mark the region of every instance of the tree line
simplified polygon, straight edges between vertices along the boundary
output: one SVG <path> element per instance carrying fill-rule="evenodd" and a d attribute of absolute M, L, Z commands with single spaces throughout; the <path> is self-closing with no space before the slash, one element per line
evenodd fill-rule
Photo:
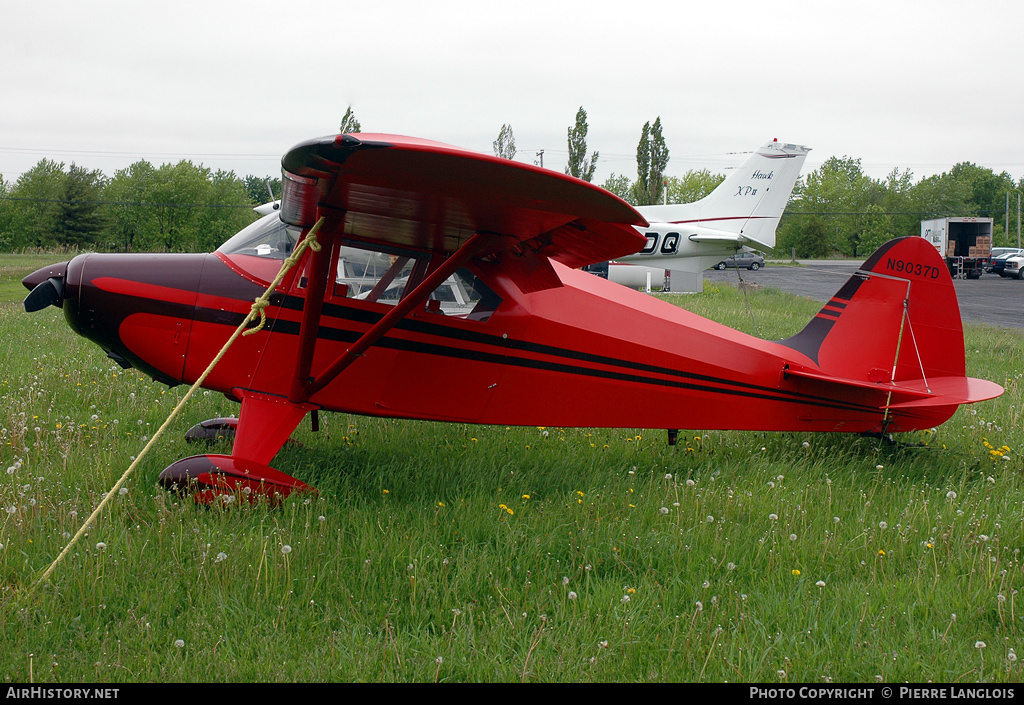
<path fill-rule="evenodd" d="M 107 177 L 100 171 L 43 159 L 11 185 L 0 178 L 0 251 L 67 248 L 119 251 L 211 251 L 257 217 L 251 208 L 280 196 L 280 179 L 210 169 L 187 160 L 157 167 L 142 160 Z M 865 176 L 860 159 L 834 156 L 798 181 L 777 232 L 777 251 L 802 257 L 842 255 L 864 256 L 892 237 L 920 234 L 920 220 L 945 216 L 995 217 L 994 245 L 1016 244 L 1018 194 L 1024 193 L 1024 178 L 1015 183 L 1010 175 L 964 161 L 947 172 L 914 182 L 911 171 L 895 169 L 883 180 Z M 636 156 L 637 178 L 612 173 L 601 186 L 634 205 L 693 202 L 710 193 L 726 177 L 706 170 L 690 170 L 680 177 L 665 176 L 669 154 L 659 117 L 641 127 Z M 564 173 L 591 182 L 601 155 L 587 148 L 587 114 L 582 105 L 567 132 L 568 162 Z M 512 127 L 505 123 L 493 145 L 495 156 L 512 159 L 517 155 Z M 350 105 L 339 126 L 341 133 L 362 131 Z M 1008 192 L 1011 200 L 1009 223 L 1003 216 Z"/>
<path fill-rule="evenodd" d="M 241 178 L 228 171 L 210 169 L 187 160 L 156 167 L 143 159 L 107 178 L 101 171 L 43 159 L 11 185 L 0 179 L 0 252 L 66 248 L 114 251 L 210 251 L 255 219 L 254 206 L 270 200 L 271 190 L 280 195 L 280 179 L 270 180 L 252 175 Z"/>

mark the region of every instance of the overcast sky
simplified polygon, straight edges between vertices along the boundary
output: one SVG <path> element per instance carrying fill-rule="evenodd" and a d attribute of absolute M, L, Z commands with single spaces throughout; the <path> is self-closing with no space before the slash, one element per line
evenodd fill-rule
<path fill-rule="evenodd" d="M 1024 4 L 1019 1 L 871 0 L 657 2 L 641 0 L 462 2 L 394 0 L 345 0 L 118 2 L 68 0 L 0 1 L 0 171 L 9 184 L 43 157 L 102 170 L 108 175 L 142 158 L 158 165 L 183 159 L 244 174 L 277 175 L 284 151 L 307 138 L 335 133 L 349 104 L 365 130 L 429 138 L 488 153 L 503 124 L 512 125 L 521 161 L 534 162 L 544 149 L 544 166 L 562 171 L 567 160 L 566 133 L 581 105 L 589 112 L 589 147 L 600 152 L 598 183 L 614 172 L 636 178 L 635 151 L 643 123 L 661 117 L 670 154 L 669 175 L 705 167 L 721 173 L 772 137 L 812 147 L 805 174 L 833 155 L 860 158 L 867 174 L 881 179 L 895 167 L 912 170 L 915 181 L 967 160 L 1019 178 L 1024 174 L 1024 110 L 1021 86 Z"/>

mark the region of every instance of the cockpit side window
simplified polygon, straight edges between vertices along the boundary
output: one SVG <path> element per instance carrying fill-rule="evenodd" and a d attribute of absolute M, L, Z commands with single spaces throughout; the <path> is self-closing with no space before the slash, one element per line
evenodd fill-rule
<path fill-rule="evenodd" d="M 395 305 L 421 281 L 427 271 L 430 257 L 419 253 L 389 253 L 343 245 L 338 248 L 333 296 L 391 305 Z M 433 291 L 425 305 L 426 312 L 447 315 L 467 320 L 486 321 L 501 302 L 501 298 L 467 268 L 461 268 Z"/>

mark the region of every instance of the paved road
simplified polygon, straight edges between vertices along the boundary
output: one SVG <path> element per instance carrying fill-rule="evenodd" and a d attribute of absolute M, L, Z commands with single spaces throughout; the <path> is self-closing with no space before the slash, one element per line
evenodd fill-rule
<path fill-rule="evenodd" d="M 981 323 L 1024 330 L 1024 281 L 1004 278 L 989 273 L 976 280 L 955 280 L 954 284 L 958 295 L 962 319 L 966 322 Z M 741 270 L 742 280 L 768 286 L 823 302 L 827 301 L 856 270 L 863 262 L 848 260 L 835 261 L 805 261 L 800 267 L 770 266 L 755 272 Z M 710 270 L 705 272 L 705 280 L 711 282 L 737 283 L 737 271 L 720 271 Z"/>

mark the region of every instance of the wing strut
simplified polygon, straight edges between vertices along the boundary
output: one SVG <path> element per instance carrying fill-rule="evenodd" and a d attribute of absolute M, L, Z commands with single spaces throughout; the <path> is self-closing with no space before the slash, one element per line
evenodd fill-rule
<path fill-rule="evenodd" d="M 314 261 L 310 285 L 307 291 L 306 308 L 317 309 L 309 316 L 304 313 L 300 337 L 300 352 L 297 371 L 289 398 L 292 403 L 302 403 L 321 390 L 398 323 L 410 312 L 421 305 L 437 287 L 473 257 L 478 255 L 489 245 L 494 245 L 495 235 L 477 232 L 432 272 L 381 319 L 368 330 L 344 353 L 313 379 L 309 374 L 321 307 L 308 299 L 316 290 L 312 281 L 321 268 Z M 314 257 L 323 256 L 323 253 L 314 253 Z"/>

